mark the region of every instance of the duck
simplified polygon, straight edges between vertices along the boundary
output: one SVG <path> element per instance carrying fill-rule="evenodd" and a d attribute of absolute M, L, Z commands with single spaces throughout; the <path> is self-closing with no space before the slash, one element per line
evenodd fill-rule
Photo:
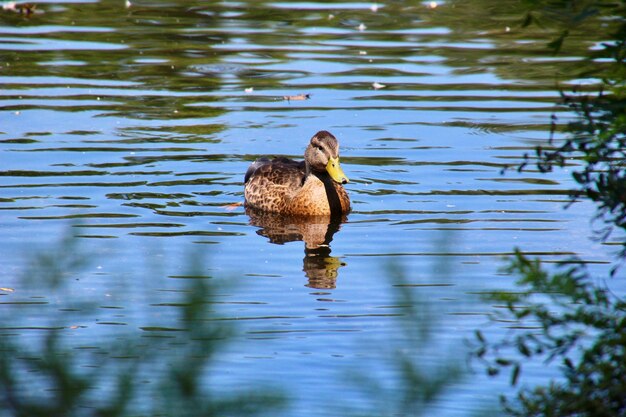
<path fill-rule="evenodd" d="M 304 153 L 304 161 L 297 161 L 283 157 L 271 159 L 265 157 L 257 159 L 248 167 L 244 180 L 244 206 L 248 209 L 290 216 L 341 216 L 348 213 L 351 209 L 349 196 L 343 186 L 350 182 L 340 166 L 339 153 L 339 143 L 335 136 L 328 131 L 322 130 L 313 135 Z"/>

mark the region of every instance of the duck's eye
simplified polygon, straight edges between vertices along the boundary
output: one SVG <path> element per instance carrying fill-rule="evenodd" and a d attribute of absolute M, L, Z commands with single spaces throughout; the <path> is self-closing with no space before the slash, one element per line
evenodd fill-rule
<path fill-rule="evenodd" d="M 316 146 L 317 150 L 322 151 L 323 151 L 323 148 L 320 146 L 318 145 Z"/>

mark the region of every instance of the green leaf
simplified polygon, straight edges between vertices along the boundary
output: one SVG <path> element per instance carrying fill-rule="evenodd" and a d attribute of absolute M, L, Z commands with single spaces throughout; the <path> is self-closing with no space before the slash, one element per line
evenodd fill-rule
<path fill-rule="evenodd" d="M 554 40 L 548 43 L 548 47 L 553 50 L 553 54 L 555 55 L 559 54 L 561 50 L 566 37 L 570 34 L 568 28 L 561 33 L 561 35 Z"/>
<path fill-rule="evenodd" d="M 514 367 L 511 374 L 511 380 L 510 382 L 512 386 L 515 386 L 517 384 L 521 371 L 521 367 L 518 362 Z"/>

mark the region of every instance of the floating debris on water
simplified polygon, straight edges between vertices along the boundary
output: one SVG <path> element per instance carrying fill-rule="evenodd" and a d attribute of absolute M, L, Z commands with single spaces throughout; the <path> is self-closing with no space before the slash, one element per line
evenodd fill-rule
<path fill-rule="evenodd" d="M 301 94 L 295 95 L 283 96 L 283 99 L 289 101 L 301 101 L 310 99 L 311 94 L 307 94 Z"/>
<path fill-rule="evenodd" d="M 230 212 L 238 208 L 239 207 L 243 206 L 243 202 L 237 202 L 229 204 L 228 204 L 225 206 L 224 207 L 225 210 Z"/>
<path fill-rule="evenodd" d="M 29 3 L 18 3 L 14 1 L 10 1 L 2 4 L 2 9 L 6 11 L 10 11 L 25 15 L 26 16 L 30 16 L 36 12 L 37 5 Z"/>
<path fill-rule="evenodd" d="M 386 87 L 386 85 L 376 82 L 375 81 L 372 85 L 372 87 L 376 90 L 381 89 Z"/>

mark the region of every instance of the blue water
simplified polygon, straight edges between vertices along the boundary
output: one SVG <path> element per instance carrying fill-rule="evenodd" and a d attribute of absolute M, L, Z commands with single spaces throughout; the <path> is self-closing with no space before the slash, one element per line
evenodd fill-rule
<path fill-rule="evenodd" d="M 567 169 L 544 175 L 534 172 L 500 171 L 549 138 L 550 115 L 557 113 L 561 125 L 572 117 L 558 102 L 553 76 L 563 63 L 580 59 L 574 55 L 547 60 L 539 48 L 546 36 L 518 30 L 507 39 L 503 27 L 479 15 L 468 16 L 464 32 L 445 3 L 432 10 L 421 3 L 389 4 L 373 12 L 369 3 L 332 3 L 170 2 L 166 5 L 103 1 L 41 2 L 32 18 L 1 11 L 0 40 L 0 220 L 2 261 L 0 306 L 15 339 L 37 337 L 42 328 L 65 326 L 72 349 L 88 346 L 104 349 L 108 341 L 148 332 L 150 327 L 181 328 L 177 305 L 198 260 L 200 274 L 218 282 L 216 311 L 237 327 L 235 338 L 219 355 L 211 377 L 219 390 L 271 386 L 285 392 L 290 402 L 281 416 L 345 416 L 345 407 L 371 411 L 394 403 L 394 357 L 407 348 L 432 376 L 442 372 L 436 365 L 465 360 L 465 342 L 499 307 L 480 300 L 478 292 L 513 288 L 514 278 L 500 271 L 515 247 L 552 262 L 575 254 L 601 271 L 610 259 L 610 249 L 589 239 L 591 206 L 581 201 L 564 210 L 572 183 Z M 273 245 L 238 204 L 243 202 L 243 174 L 253 159 L 267 154 L 301 158 L 310 136 L 324 128 L 338 137 L 353 210 L 330 242 L 330 251 L 311 265 L 302 240 Z M 495 405 L 497 394 L 509 392 L 507 378 L 489 379 L 479 369 L 445 391 L 429 415 L 462 415 Z M 76 253 L 87 262 L 76 272 L 65 274 L 63 291 L 51 292 L 28 284 L 35 254 L 52 253 L 66 234 L 78 237 Z M 409 339 L 392 269 L 400 264 L 407 288 L 431 329 L 425 342 Z M 385 386 L 376 402 L 351 375 L 362 372 Z M 525 374 L 527 384 L 544 382 L 553 372 L 538 364 Z M 76 298 L 93 306 L 88 312 L 64 314 Z M 487 332 L 497 338 L 508 331 L 509 323 L 491 324 Z M 311 94 L 307 101 L 283 99 L 296 94 Z"/>

